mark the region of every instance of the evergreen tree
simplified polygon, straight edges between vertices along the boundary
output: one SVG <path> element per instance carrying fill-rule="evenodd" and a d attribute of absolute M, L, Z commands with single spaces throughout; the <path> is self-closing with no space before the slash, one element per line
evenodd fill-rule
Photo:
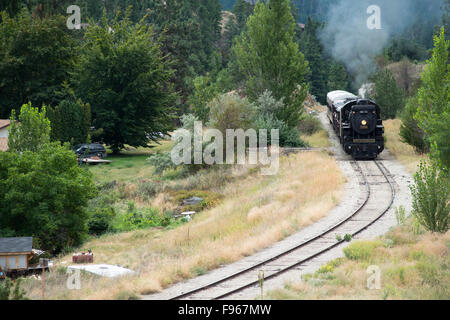
<path fill-rule="evenodd" d="M 314 21 L 310 18 L 308 18 L 304 32 L 301 33 L 299 44 L 300 50 L 304 55 L 309 64 L 310 70 L 307 78 L 310 85 L 310 93 L 316 97 L 318 101 L 325 105 L 326 101 L 326 96 L 328 91 L 327 86 L 327 68 L 326 64 L 327 62 L 324 58 L 324 51 L 321 43 L 317 36 L 317 34 L 323 26 L 318 22 Z"/>
<path fill-rule="evenodd" d="M 329 92 L 337 90 L 350 90 L 350 80 L 346 69 L 344 64 L 340 62 L 334 61 L 330 63 L 328 74 L 327 84 L 327 88 Z"/>
<path fill-rule="evenodd" d="M 62 16 L 57 16 L 46 18 L 33 18 L 25 9 L 12 19 L 6 12 L 1 13 L 0 36 L 0 118 L 8 117 L 11 111 L 30 101 L 34 106 L 55 105 L 60 103 L 55 92 L 61 89 L 61 84 L 69 78 L 69 73 L 72 69 L 74 61 L 77 55 L 77 44 L 66 24 L 66 19 Z"/>
<path fill-rule="evenodd" d="M 308 87 L 306 83 L 306 77 L 308 73 L 308 65 L 294 40 L 295 32 L 295 22 L 291 12 L 288 0 L 272 0 L 267 3 L 260 2 L 256 3 L 254 14 L 247 20 L 247 29 L 235 42 L 233 49 L 239 70 L 244 80 L 245 89 L 250 99 L 254 101 L 266 90 L 270 91 L 277 100 L 284 98 L 286 107 L 277 114 L 278 119 L 284 121 L 290 126 L 296 126 L 302 114 L 302 105 L 307 93 Z"/>
<path fill-rule="evenodd" d="M 373 98 L 376 103 L 380 106 L 381 110 L 381 115 L 382 119 L 392 119 L 396 117 L 397 113 L 402 111 L 404 106 L 404 94 L 402 90 L 398 85 L 392 73 L 387 69 L 378 72 L 375 76 L 375 82 Z"/>

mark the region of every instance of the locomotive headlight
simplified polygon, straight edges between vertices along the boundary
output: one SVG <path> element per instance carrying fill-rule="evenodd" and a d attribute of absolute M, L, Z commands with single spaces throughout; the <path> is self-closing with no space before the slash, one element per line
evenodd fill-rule
<path fill-rule="evenodd" d="M 367 124 L 367 121 L 366 120 L 362 120 L 361 124 L 364 126 L 368 125 Z"/>

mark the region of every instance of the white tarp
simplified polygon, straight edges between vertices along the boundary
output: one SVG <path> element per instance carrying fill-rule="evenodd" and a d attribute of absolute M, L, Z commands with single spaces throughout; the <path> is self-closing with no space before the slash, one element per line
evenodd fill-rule
<path fill-rule="evenodd" d="M 87 265 L 84 265 L 68 266 L 68 269 L 78 269 L 82 270 L 98 275 L 106 277 L 115 277 L 132 274 L 134 273 L 134 271 L 118 266 L 103 264 L 91 264 Z"/>

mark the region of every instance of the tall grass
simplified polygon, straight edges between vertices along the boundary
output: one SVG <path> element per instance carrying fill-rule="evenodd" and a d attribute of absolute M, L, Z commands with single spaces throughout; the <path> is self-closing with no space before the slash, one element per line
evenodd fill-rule
<path fill-rule="evenodd" d="M 217 267 L 222 264 L 236 261 L 245 256 L 250 255 L 282 239 L 303 227 L 316 221 L 327 214 L 341 196 L 340 187 L 344 180 L 335 161 L 324 153 L 295 154 L 280 159 L 280 170 L 277 176 L 262 176 L 257 173 L 247 174 L 246 178 L 226 183 L 221 188 L 224 198 L 218 205 L 199 214 L 190 222 L 174 229 L 156 229 L 140 230 L 104 236 L 86 243 L 83 247 L 90 248 L 94 253 L 96 263 L 118 264 L 136 271 L 138 275 L 119 279 L 94 279 L 82 285 L 82 289 L 78 291 L 70 291 L 60 286 L 49 288 L 50 298 L 87 299 L 114 299 L 128 294 L 146 294 L 157 291 L 171 284 L 197 275 Z M 40 287 L 35 285 L 28 288 L 31 296 L 38 298 Z M 57 260 L 56 265 L 67 265 L 71 257 L 67 256 Z"/>

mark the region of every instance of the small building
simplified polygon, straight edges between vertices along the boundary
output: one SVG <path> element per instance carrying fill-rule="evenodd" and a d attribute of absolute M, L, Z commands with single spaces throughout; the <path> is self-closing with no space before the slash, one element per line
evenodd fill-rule
<path fill-rule="evenodd" d="M 14 271 L 27 270 L 29 267 L 29 262 L 33 256 L 33 251 L 32 247 L 33 237 L 11 237 L 9 238 L 0 238 L 0 268 L 7 272 L 10 271 Z"/>
<path fill-rule="evenodd" d="M 10 120 L 8 120 L 0 119 L 0 151 L 2 151 L 3 152 L 8 150 L 8 137 L 9 133 L 8 132 L 8 128 L 10 125 Z"/>

